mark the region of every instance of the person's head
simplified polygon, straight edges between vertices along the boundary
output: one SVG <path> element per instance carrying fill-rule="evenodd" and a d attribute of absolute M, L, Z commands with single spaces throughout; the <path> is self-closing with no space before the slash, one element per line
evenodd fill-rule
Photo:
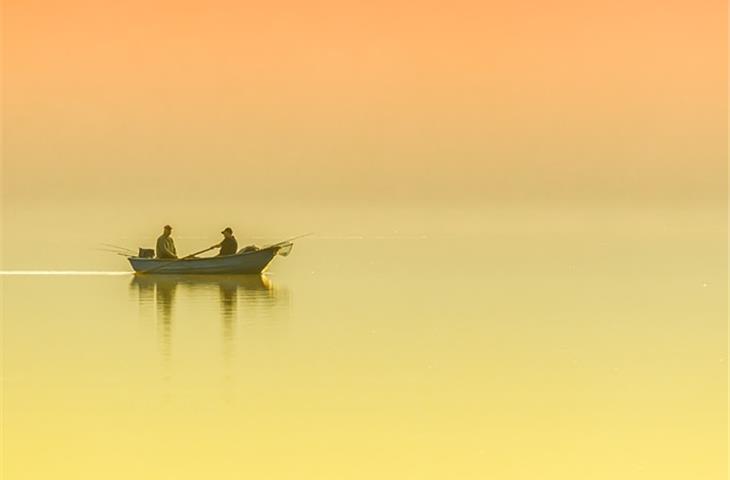
<path fill-rule="evenodd" d="M 165 225 L 163 228 L 163 230 L 164 234 L 169 236 L 170 235 L 172 231 L 172 227 L 169 225 Z"/>
<path fill-rule="evenodd" d="M 223 234 L 225 238 L 229 238 L 233 236 L 233 232 L 231 228 L 230 227 L 226 227 L 221 233 Z"/>

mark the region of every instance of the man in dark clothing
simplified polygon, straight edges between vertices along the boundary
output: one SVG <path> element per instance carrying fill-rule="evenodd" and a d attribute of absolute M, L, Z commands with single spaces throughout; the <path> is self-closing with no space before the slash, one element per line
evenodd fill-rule
<path fill-rule="evenodd" d="M 174 241 L 171 236 L 172 228 L 170 225 L 165 225 L 163 233 L 157 240 L 156 245 L 156 254 L 157 258 L 164 259 L 176 259 L 177 257 Z"/>
<path fill-rule="evenodd" d="M 231 255 L 237 253 L 238 249 L 238 245 L 236 240 L 230 227 L 227 227 L 221 232 L 225 237 L 222 242 L 214 246 L 213 248 L 221 248 L 218 256 Z"/>

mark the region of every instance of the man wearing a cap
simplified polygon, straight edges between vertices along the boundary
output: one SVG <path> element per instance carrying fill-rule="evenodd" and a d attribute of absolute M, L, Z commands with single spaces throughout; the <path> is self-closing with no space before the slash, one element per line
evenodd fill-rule
<path fill-rule="evenodd" d="M 211 248 L 221 248 L 218 256 L 231 255 L 237 253 L 238 247 L 237 241 L 233 235 L 233 230 L 229 227 L 227 227 L 221 232 L 225 237 L 222 242 Z"/>
<path fill-rule="evenodd" d="M 156 257 L 162 259 L 176 259 L 177 257 L 174 241 L 171 236 L 172 228 L 170 225 L 165 225 L 164 228 L 163 234 L 158 237 L 156 244 Z"/>

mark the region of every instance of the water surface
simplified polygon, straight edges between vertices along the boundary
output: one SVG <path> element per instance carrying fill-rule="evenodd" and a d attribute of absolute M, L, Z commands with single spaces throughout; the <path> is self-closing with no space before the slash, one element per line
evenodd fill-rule
<path fill-rule="evenodd" d="M 726 467 L 727 281 L 724 232 L 714 213 L 625 211 L 592 218 L 576 212 L 491 216 L 474 228 L 479 212 L 445 215 L 419 223 L 395 219 L 376 230 L 377 221 L 362 214 L 367 229 L 338 228 L 298 242 L 291 256 L 277 259 L 264 277 L 133 277 L 121 256 L 96 256 L 64 264 L 50 251 L 47 272 L 6 253 L 3 277 L 4 472 L 7 479 L 46 478 L 352 478 L 649 479 L 723 478 Z M 57 236 L 58 251 L 77 241 L 72 235 Z M 201 241 L 181 237 L 179 242 L 192 251 Z M 147 237 L 129 240 L 134 247 L 148 242 Z M 11 234 L 6 245 L 22 246 Z"/>

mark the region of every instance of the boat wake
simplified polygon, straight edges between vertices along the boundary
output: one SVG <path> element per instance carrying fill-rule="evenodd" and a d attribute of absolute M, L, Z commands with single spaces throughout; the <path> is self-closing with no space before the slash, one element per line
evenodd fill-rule
<path fill-rule="evenodd" d="M 125 271 L 82 271 L 60 270 L 0 270 L 0 276 L 114 276 L 131 275 L 133 272 Z"/>

